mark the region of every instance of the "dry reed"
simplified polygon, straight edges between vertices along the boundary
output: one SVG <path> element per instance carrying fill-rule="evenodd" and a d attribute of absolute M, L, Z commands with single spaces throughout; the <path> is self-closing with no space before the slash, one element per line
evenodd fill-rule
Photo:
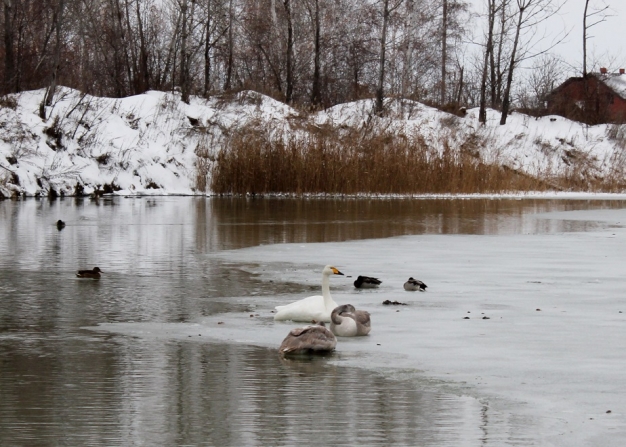
<path fill-rule="evenodd" d="M 573 178 L 536 178 L 504 167 L 497 163 L 486 164 L 475 155 L 480 153 L 479 148 L 472 148 L 473 141 L 466 141 L 462 150 L 455 150 L 444 142 L 442 151 L 428 146 L 421 138 L 394 134 L 389 131 L 367 132 L 328 130 L 304 133 L 299 136 L 287 136 L 256 128 L 246 128 L 234 134 L 220 153 L 213 167 L 211 189 L 218 194 L 260 194 L 283 193 L 297 194 L 316 193 L 339 194 L 440 194 L 499 193 L 513 191 L 533 191 L 553 189 L 568 189 L 567 182 L 576 183 Z"/>

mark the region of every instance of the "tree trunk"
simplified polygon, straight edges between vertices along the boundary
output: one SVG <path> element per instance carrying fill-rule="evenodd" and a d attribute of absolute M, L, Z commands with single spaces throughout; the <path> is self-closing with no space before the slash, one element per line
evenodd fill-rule
<path fill-rule="evenodd" d="M 514 72 L 515 66 L 517 49 L 519 42 L 519 38 L 523 21 L 523 15 L 526 7 L 520 6 L 519 10 L 518 21 L 516 28 L 514 41 L 509 65 L 506 85 L 503 98 L 500 125 L 505 125 L 508 114 L 510 105 L 510 94 Z"/>
<path fill-rule="evenodd" d="M 459 68 L 459 83 L 458 90 L 456 98 L 456 104 L 457 106 L 461 104 L 462 99 L 462 95 L 464 84 L 464 67 L 462 66 L 460 67 Z"/>
<path fill-rule="evenodd" d="M 55 11 L 53 19 L 56 35 L 55 52 L 53 58 L 53 64 L 50 82 L 40 106 L 39 114 L 42 119 L 46 120 L 45 107 L 48 107 L 52 105 L 53 100 L 57 84 L 57 79 L 60 63 L 61 41 L 61 30 L 64 7 L 64 0 L 60 0 Z"/>
<path fill-rule="evenodd" d="M 315 107 L 321 102 L 320 61 L 320 37 L 321 31 L 319 9 L 319 0 L 315 0 L 315 4 L 314 25 L 315 29 L 314 36 L 314 67 L 311 98 L 311 104 Z"/>
<path fill-rule="evenodd" d="M 170 88 L 173 89 L 176 76 L 176 51 L 177 38 L 179 31 L 181 19 L 180 14 L 177 14 L 175 27 L 170 39 L 167 52 L 161 73 L 162 73 L 156 83 L 158 86 L 162 86 L 166 85 L 169 75 L 171 83 Z"/>
<path fill-rule="evenodd" d="M 188 65 L 187 42 L 188 36 L 187 9 L 188 7 L 187 0 L 182 0 L 181 9 L 182 30 L 181 35 L 181 51 L 180 76 L 181 100 L 189 105 L 189 94 Z"/>
<path fill-rule="evenodd" d="M 356 51 L 353 49 L 351 57 L 353 61 L 352 66 L 352 74 L 353 96 L 353 100 L 357 100 L 360 99 L 360 87 L 359 89 L 360 76 L 359 67 L 357 61 Z"/>
<path fill-rule="evenodd" d="M 148 65 L 148 50 L 146 44 L 145 36 L 143 28 L 143 23 L 140 10 L 140 4 L 138 0 L 136 3 L 136 10 L 140 43 L 139 68 L 140 72 L 138 76 L 140 80 L 139 91 L 138 93 L 143 93 L 151 88 L 150 81 L 150 75 Z"/>
<path fill-rule="evenodd" d="M 448 9 L 448 0 L 443 0 L 442 22 L 441 37 L 442 41 L 441 66 L 441 74 L 440 97 L 440 105 L 445 105 L 446 101 L 446 78 L 447 48 Z"/>
<path fill-rule="evenodd" d="M 485 124 L 486 122 L 486 91 L 487 83 L 488 65 L 490 61 L 493 61 L 493 34 L 495 22 L 495 0 L 488 0 L 488 32 L 486 45 L 485 49 L 483 69 L 482 73 L 480 95 L 479 122 Z M 494 64 L 492 62 L 491 66 L 493 71 Z M 493 85 L 493 78 L 492 83 Z"/>
<path fill-rule="evenodd" d="M 14 45 L 13 22 L 12 12 L 13 6 L 12 0 L 4 0 L 4 51 L 5 55 L 4 72 L 4 89 L 3 93 L 11 93 L 15 91 L 15 64 Z"/>
<path fill-rule="evenodd" d="M 232 71 L 233 61 L 233 44 L 234 46 L 233 37 L 233 0 L 229 0 L 229 13 L 228 44 L 228 52 L 226 74 L 224 85 L 224 90 L 226 91 L 230 90 L 231 86 Z"/>
<path fill-rule="evenodd" d="M 130 59 L 128 59 L 129 83 L 131 87 L 131 94 L 143 93 L 141 85 L 143 81 L 141 77 L 141 71 L 139 67 L 139 58 L 137 51 L 136 43 L 132 37 L 132 30 L 130 18 L 130 9 L 128 0 L 125 0 L 124 4 L 125 20 L 125 25 L 127 30 L 128 36 L 126 43 L 127 50 L 126 54 L 130 54 Z"/>
<path fill-rule="evenodd" d="M 205 32 L 204 53 L 204 77 L 203 96 L 208 97 L 210 90 L 211 65 L 210 56 L 212 46 L 211 43 L 211 1 L 209 0 L 207 3 L 207 11 Z"/>
<path fill-rule="evenodd" d="M 587 64 L 586 66 L 587 58 L 587 19 L 589 0 L 586 0 L 585 3 L 583 19 L 583 74 L 583 78 L 587 78 Z M 586 81 L 585 84 L 586 87 Z"/>
<path fill-rule="evenodd" d="M 110 21 L 111 21 L 110 27 L 113 34 L 111 42 L 107 42 L 113 49 L 113 59 L 112 63 L 113 75 L 113 81 L 115 85 L 115 96 L 120 97 L 124 96 L 127 92 L 126 85 L 124 79 L 124 72 L 125 66 L 123 52 L 125 55 L 125 47 L 123 35 L 121 28 L 121 22 L 119 4 L 119 0 L 109 0 Z"/>
<path fill-rule="evenodd" d="M 506 34 L 507 8 L 509 0 L 498 0 L 501 1 L 499 6 L 501 15 L 499 20 L 500 24 L 498 47 L 497 52 L 493 46 L 490 58 L 490 65 L 491 87 L 490 91 L 491 95 L 490 99 L 491 107 L 495 109 L 501 104 L 502 84 L 502 58 L 503 50 Z M 495 20 L 496 10 L 494 10 L 494 30 L 495 28 Z"/>
<path fill-rule="evenodd" d="M 126 73 L 126 86 L 124 94 L 127 94 L 133 87 L 133 72 L 131 63 L 128 52 L 129 52 L 130 45 L 125 33 L 125 29 L 123 19 L 124 15 L 120 4 L 121 0 L 116 0 L 116 10 L 117 24 L 119 31 L 122 60 L 123 68 Z"/>
<path fill-rule="evenodd" d="M 287 27 L 286 72 L 286 95 L 285 100 L 287 104 L 291 104 L 293 99 L 293 48 L 294 44 L 293 39 L 293 27 L 291 9 L 291 0 L 284 0 L 284 5 L 287 21 Z"/>
<path fill-rule="evenodd" d="M 380 44 L 380 55 L 379 64 L 378 83 L 376 92 L 375 113 L 380 116 L 383 114 L 384 84 L 385 67 L 386 45 L 386 38 L 389 15 L 389 0 L 383 0 L 383 19 Z"/>

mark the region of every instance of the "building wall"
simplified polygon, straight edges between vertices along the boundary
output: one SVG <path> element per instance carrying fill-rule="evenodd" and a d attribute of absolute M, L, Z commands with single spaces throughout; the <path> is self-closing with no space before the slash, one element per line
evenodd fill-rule
<path fill-rule="evenodd" d="M 564 116 L 568 118 L 592 124 L 612 122 L 626 123 L 626 100 L 622 98 L 595 77 L 591 76 L 586 79 L 580 78 L 570 78 L 554 91 L 548 99 L 548 107 L 549 113 Z M 587 90 L 587 95 L 585 95 L 585 83 Z"/>

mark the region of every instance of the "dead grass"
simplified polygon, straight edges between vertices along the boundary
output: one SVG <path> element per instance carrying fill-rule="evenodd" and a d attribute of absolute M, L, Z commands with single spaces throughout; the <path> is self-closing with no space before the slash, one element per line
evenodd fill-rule
<path fill-rule="evenodd" d="M 390 131 L 366 132 L 325 130 L 299 137 L 272 134 L 267 130 L 248 128 L 233 135 L 218 157 L 212 171 L 212 190 L 219 194 L 315 193 L 346 194 L 368 193 L 373 194 L 474 193 L 494 193 L 510 191 L 546 190 L 550 188 L 545 182 L 503 168 L 497 164 L 486 165 L 476 155 L 479 151 L 466 147 L 461 151 L 453 150 L 448 144 L 444 144 L 444 151 L 438 151 L 431 148 L 419 137 L 393 135 Z"/>

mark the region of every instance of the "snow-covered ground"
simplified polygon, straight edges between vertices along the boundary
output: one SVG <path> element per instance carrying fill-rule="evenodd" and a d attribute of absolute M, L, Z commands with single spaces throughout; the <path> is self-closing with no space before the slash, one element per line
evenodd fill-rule
<path fill-rule="evenodd" d="M 426 235 L 335 243 L 270 245 L 223 252 L 211 256 L 247 265 L 264 280 L 276 282 L 294 281 L 314 285 L 320 283 L 322 266 L 330 262 L 350 277 L 331 277 L 331 292 L 338 303 L 351 303 L 372 313 L 372 331 L 369 337 L 339 339 L 335 361 L 344 366 L 376 369 L 391 377 L 405 377 L 410 371 L 445 391 L 485 399 L 493 410 L 515 420 L 520 433 L 511 433 L 505 445 L 529 445 L 573 447 L 622 446 L 626 437 L 626 389 L 623 375 L 626 368 L 626 277 L 623 263 L 626 256 L 626 210 L 556 212 L 538 218 L 604 221 L 603 230 L 575 233 L 501 235 L 492 236 Z M 222 342 L 277 347 L 295 323 L 273 321 L 272 307 L 301 298 L 297 296 L 255 297 L 252 319 L 249 312 L 213 315 L 194 323 L 167 324 L 147 323 L 103 324 L 93 329 L 146 337 L 185 338 L 196 333 Z M 351 284 L 358 274 L 375 276 L 384 281 L 378 290 L 358 291 Z M 410 276 L 423 280 L 429 286 L 426 293 L 403 291 L 402 284 Z M 383 306 L 384 300 L 405 302 L 405 306 Z"/>
<path fill-rule="evenodd" d="M 626 128 L 609 125 L 587 126 L 554 115 L 537 119 L 514 112 L 503 127 L 499 125 L 499 113 L 489 109 L 487 125 L 479 126 L 477 119 L 478 109 L 471 109 L 463 119 L 407 99 L 387 102 L 388 115 L 383 119 L 372 115 L 373 100 L 364 100 L 339 105 L 305 117 L 291 107 L 255 92 L 245 91 L 231 96 L 206 99 L 193 97 L 189 105 L 181 102 L 179 94 L 151 91 L 136 96 L 118 99 L 93 97 L 67 88 L 61 88 L 55 97 L 54 105 L 46 110 L 46 121 L 39 118 L 39 107 L 45 90 L 30 91 L 15 95 L 16 107 L 0 107 L 0 193 L 7 196 L 17 193 L 29 195 L 56 193 L 71 195 L 79 191 L 87 194 L 113 186 L 120 189 L 117 194 L 204 194 L 212 192 L 204 186 L 210 184 L 210 166 L 232 132 L 243 126 L 254 126 L 283 135 L 306 132 L 307 126 L 357 127 L 374 126 L 421 137 L 430 146 L 441 151 L 446 143 L 455 148 L 463 147 L 463 142 L 480 149 L 479 157 L 487 162 L 495 161 L 531 174 L 558 174 L 574 170 L 588 176 L 602 176 L 616 169 L 623 176 L 626 163 Z"/>

